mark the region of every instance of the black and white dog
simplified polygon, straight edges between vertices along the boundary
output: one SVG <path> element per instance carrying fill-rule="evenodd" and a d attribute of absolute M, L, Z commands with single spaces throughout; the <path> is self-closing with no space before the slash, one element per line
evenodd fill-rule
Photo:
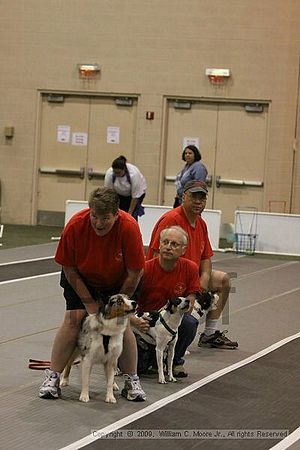
<path fill-rule="evenodd" d="M 134 328 L 134 332 L 147 342 L 156 346 L 156 357 L 159 377 L 158 382 L 163 384 L 167 382 L 164 375 L 163 364 L 164 354 L 167 349 L 167 377 L 168 381 L 173 382 L 177 381 L 173 374 L 173 363 L 175 347 L 178 338 L 177 331 L 184 314 L 189 310 L 190 306 L 189 300 L 183 297 L 178 297 L 168 301 L 165 307 L 158 312 L 150 313 L 144 313 L 141 317 L 154 322 L 147 333 L 140 332 L 137 328 Z"/>
<path fill-rule="evenodd" d="M 203 316 L 205 312 L 209 312 L 208 311 L 217 309 L 219 298 L 218 294 L 214 292 L 203 291 L 196 296 L 196 299 L 194 305 L 192 315 L 193 313 L 194 317 L 198 319 L 198 318 Z"/>
<path fill-rule="evenodd" d="M 118 386 L 114 381 L 114 377 L 117 366 L 118 359 L 122 352 L 123 346 L 123 337 L 128 321 L 129 315 L 134 313 L 136 308 L 136 302 L 131 300 L 125 294 L 117 294 L 110 297 L 107 304 L 104 307 L 97 315 L 89 315 L 84 319 L 78 340 L 78 347 L 62 374 L 60 385 L 65 386 L 69 384 L 69 376 L 72 363 L 79 353 L 82 359 L 82 388 L 79 400 L 85 402 L 89 402 L 89 395 L 90 375 L 92 367 L 95 363 L 103 363 L 107 384 L 107 391 L 105 401 L 108 403 L 117 403 L 112 390 L 118 390 Z"/>

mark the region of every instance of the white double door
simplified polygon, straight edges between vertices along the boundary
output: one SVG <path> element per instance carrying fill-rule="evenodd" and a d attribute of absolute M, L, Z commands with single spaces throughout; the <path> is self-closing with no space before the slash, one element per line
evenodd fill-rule
<path fill-rule="evenodd" d="M 223 223 L 234 223 L 234 213 L 235 209 L 243 206 L 254 207 L 261 211 L 263 205 L 265 161 L 267 143 L 268 115 L 268 106 L 263 104 L 261 112 L 247 112 L 244 103 L 202 102 L 203 101 L 193 102 L 190 110 L 174 108 L 174 101 L 168 101 L 167 116 L 165 172 L 163 195 L 163 205 L 173 205 L 175 192 L 174 177 L 184 164 L 181 158 L 184 139 L 193 138 L 198 141 L 203 162 L 208 170 L 209 194 L 207 208 L 221 210 Z"/>
<path fill-rule="evenodd" d="M 90 192 L 98 186 L 103 184 L 104 175 L 114 159 L 123 153 L 131 162 L 134 154 L 136 118 L 136 100 L 132 98 L 132 106 L 118 106 L 113 97 L 62 96 L 62 103 L 56 102 L 46 94 L 42 96 L 42 106 L 39 153 L 39 166 L 37 204 L 37 222 L 43 224 L 63 225 L 66 200 L 87 200 Z"/>

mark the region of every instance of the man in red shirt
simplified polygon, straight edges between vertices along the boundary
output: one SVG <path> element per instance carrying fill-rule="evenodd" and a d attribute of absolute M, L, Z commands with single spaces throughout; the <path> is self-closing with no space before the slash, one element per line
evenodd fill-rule
<path fill-rule="evenodd" d="M 212 270 L 211 258 L 213 254 L 210 243 L 206 224 L 200 215 L 205 208 L 208 191 L 207 186 L 204 182 L 192 180 L 186 183 L 182 199 L 182 205 L 164 214 L 157 222 L 153 230 L 147 254 L 146 259 L 150 259 L 159 252 L 159 237 L 162 229 L 175 225 L 181 226 L 187 233 L 189 237 L 188 245 L 184 255 L 184 257 L 195 262 L 199 268 L 200 282 L 202 290 L 217 292 L 219 296 L 218 306 L 216 310 L 211 311 L 207 314 L 205 330 L 201 335 L 197 346 L 205 346 L 230 349 L 234 349 L 238 347 L 238 343 L 230 340 L 225 335 L 225 331 L 221 332 L 217 329 L 220 316 L 228 299 L 230 288 L 230 280 L 229 275 L 221 271 Z"/>
<path fill-rule="evenodd" d="M 179 296 L 186 297 L 190 300 L 191 307 L 189 311 L 192 311 L 196 296 L 200 291 L 199 273 L 197 264 L 183 257 L 188 244 L 188 234 L 179 226 L 172 226 L 162 230 L 160 234 L 159 252 L 159 256 L 146 261 L 141 287 L 138 297 L 138 309 L 140 313 L 146 312 L 157 311 L 166 305 L 167 301 Z M 174 376 L 181 377 L 188 376 L 183 367 L 184 362 L 183 358 L 187 348 L 192 342 L 197 331 L 198 321 L 188 313 L 184 315 L 178 330 L 178 338 L 175 349 L 173 372 Z M 145 319 L 132 317 L 130 322 L 141 331 L 147 332 L 149 325 Z M 143 361 L 146 359 L 139 348 L 139 355 Z"/>
<path fill-rule="evenodd" d="M 81 211 L 74 215 L 64 229 L 58 247 L 55 258 L 56 262 L 62 265 L 61 285 L 64 290 L 64 295 L 66 302 L 66 309 L 64 320 L 55 337 L 52 352 L 50 369 L 46 369 L 46 378 L 40 389 L 39 396 L 43 398 L 58 398 L 60 393 L 59 382 L 60 375 L 72 354 L 75 347 L 82 320 L 86 314 L 93 315 L 98 312 L 99 306 L 96 300 L 105 302 L 109 296 L 120 292 L 132 297 L 143 273 L 144 263 L 144 253 L 141 234 L 137 223 L 129 214 L 118 209 L 119 203 L 118 195 L 112 189 L 101 187 L 92 192 L 89 199 L 89 208 Z M 128 400 L 139 401 L 144 401 L 146 396 L 140 385 L 137 374 L 137 350 L 135 338 L 129 325 L 124 334 L 123 351 L 118 363 L 124 375 L 125 385 L 122 393 Z"/>

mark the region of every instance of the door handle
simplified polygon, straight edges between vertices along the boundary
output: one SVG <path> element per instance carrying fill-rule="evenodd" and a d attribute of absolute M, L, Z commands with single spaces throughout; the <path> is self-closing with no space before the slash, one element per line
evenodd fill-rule
<path fill-rule="evenodd" d="M 212 175 L 207 175 L 206 180 L 205 180 L 208 187 L 211 187 L 212 185 L 212 179 L 213 179 Z"/>
<path fill-rule="evenodd" d="M 216 187 L 218 187 L 218 188 L 223 185 L 230 186 L 236 186 L 255 187 L 263 187 L 264 184 L 263 181 L 240 180 L 228 179 L 224 179 L 220 177 L 222 176 L 217 176 L 216 179 Z"/>
<path fill-rule="evenodd" d="M 78 170 L 74 169 L 67 169 L 47 168 L 40 168 L 39 171 L 42 174 L 51 174 L 65 176 L 77 176 L 83 179 L 85 174 L 85 169 L 86 168 L 82 167 Z"/>
<path fill-rule="evenodd" d="M 98 172 L 93 170 L 93 168 L 88 168 L 88 178 L 89 180 L 98 179 L 104 179 L 105 175 L 105 172 Z"/>
<path fill-rule="evenodd" d="M 208 175 L 205 180 L 208 187 L 211 187 L 212 185 L 212 179 L 213 179 L 212 175 Z M 176 179 L 176 177 L 174 176 L 166 176 L 165 179 L 165 181 L 174 182 Z"/>

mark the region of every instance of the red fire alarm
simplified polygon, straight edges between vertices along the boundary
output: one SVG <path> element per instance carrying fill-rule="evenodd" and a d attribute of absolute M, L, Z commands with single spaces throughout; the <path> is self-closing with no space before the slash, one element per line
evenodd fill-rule
<path fill-rule="evenodd" d="M 154 118 L 154 112 L 152 111 L 147 111 L 146 114 L 146 119 L 149 120 L 153 120 Z"/>

